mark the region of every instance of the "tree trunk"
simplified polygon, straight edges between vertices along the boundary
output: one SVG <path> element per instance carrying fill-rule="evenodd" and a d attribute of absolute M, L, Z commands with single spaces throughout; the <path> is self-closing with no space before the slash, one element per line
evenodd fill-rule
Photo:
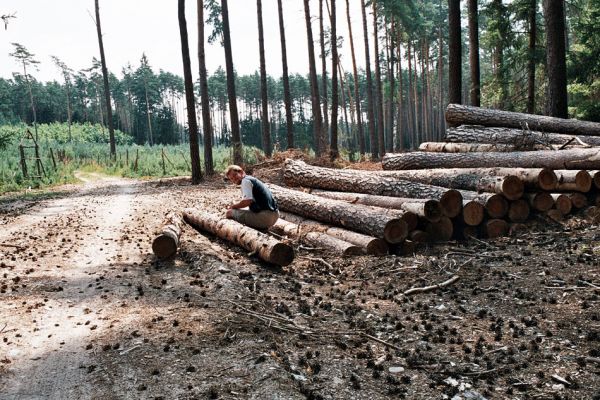
<path fill-rule="evenodd" d="M 282 4 L 282 0 L 278 0 L 278 8 L 279 24 L 282 59 L 282 70 L 283 88 L 285 108 L 286 118 L 287 144 L 287 149 L 294 148 L 293 122 L 292 109 L 292 102 L 291 98 L 289 80 L 287 60 L 287 55 L 285 31 Z"/>
<path fill-rule="evenodd" d="M 530 0 L 529 13 L 528 17 L 529 33 L 528 56 L 528 67 L 527 65 L 528 76 L 527 113 L 531 114 L 535 114 L 535 80 L 536 58 L 537 23 L 536 22 L 537 0 Z"/>
<path fill-rule="evenodd" d="M 178 14 L 181 42 L 181 47 L 184 71 L 184 80 L 186 101 L 189 132 L 189 140 L 192 176 L 192 184 L 198 184 L 202 179 L 202 173 L 200 163 L 198 139 L 198 129 L 196 117 L 196 113 L 194 91 L 190 60 L 187 27 L 185 16 L 185 0 L 178 0 Z"/>
<path fill-rule="evenodd" d="M 444 76 L 443 53 L 443 39 L 442 28 L 441 23 L 438 29 L 438 97 L 438 118 L 439 126 L 438 139 L 442 138 L 445 133 L 446 128 L 445 124 L 444 111 L 444 96 L 443 87 L 444 89 L 443 80 Z M 442 13 L 442 0 L 440 0 L 439 6 L 440 14 Z"/>
<path fill-rule="evenodd" d="M 413 213 L 431 222 L 435 222 L 439 220 L 443 213 L 439 201 L 435 200 L 403 198 L 356 193 L 346 192 L 333 192 L 315 189 L 310 192 L 321 197 L 337 200 L 346 201 L 352 204 L 359 204 L 384 208 L 397 209 Z"/>
<path fill-rule="evenodd" d="M 225 53 L 227 80 L 227 88 L 228 94 L 231 129 L 231 138 L 233 149 L 233 163 L 239 165 L 243 163 L 242 146 L 236 93 L 235 84 L 235 76 L 231 43 L 228 8 L 228 0 L 221 0 L 221 5 L 223 38 L 223 42 Z"/>
<path fill-rule="evenodd" d="M 337 24 L 336 20 L 337 16 L 336 5 L 336 0 L 331 0 L 331 39 L 332 65 L 332 102 L 331 125 L 331 133 L 330 154 L 331 160 L 335 159 L 339 156 L 338 141 L 338 110 L 339 106 L 338 89 L 338 64 L 337 31 Z"/>
<path fill-rule="evenodd" d="M 175 254 L 179 245 L 181 233 L 182 217 L 179 213 L 169 213 L 166 217 L 159 234 L 154 238 L 152 245 L 152 249 L 155 255 L 160 259 L 165 259 Z"/>
<path fill-rule="evenodd" d="M 144 81 L 144 85 L 146 112 L 147 121 L 148 125 L 149 137 L 149 144 L 152 146 L 154 143 L 153 136 L 153 132 L 151 120 L 150 108 L 148 94 L 148 88 L 146 76 L 146 72 L 144 72 L 143 81 Z M 187 31 L 186 34 L 187 36 Z"/>
<path fill-rule="evenodd" d="M 377 209 L 363 206 L 351 205 L 345 202 L 320 198 L 306 193 L 272 185 L 271 190 L 278 202 L 281 209 L 323 222 L 344 227 L 383 239 L 391 243 L 398 243 L 404 240 L 408 233 L 407 224 L 401 218 L 401 211 L 394 214 L 384 213 Z"/>
<path fill-rule="evenodd" d="M 294 223 L 286 221 L 280 218 L 270 229 L 272 231 L 280 235 L 284 235 L 304 242 L 311 246 L 339 255 L 345 256 L 360 255 L 366 252 L 360 247 L 348 242 L 336 238 L 323 233 L 302 229 L 304 227 Z"/>
<path fill-rule="evenodd" d="M 303 230 L 323 233 L 346 242 L 348 242 L 360 247 L 366 249 L 367 254 L 376 255 L 383 255 L 388 253 L 388 245 L 384 240 L 371 236 L 356 232 L 347 230 L 342 228 L 334 227 L 320 223 L 316 221 L 304 218 L 294 214 L 284 212 L 280 212 L 281 218 L 298 225 Z"/>
<path fill-rule="evenodd" d="M 322 112 L 323 120 L 323 138 L 325 143 L 329 141 L 328 97 L 327 61 L 327 57 L 325 47 L 324 17 L 323 6 L 323 0 L 319 0 L 319 14 L 320 36 L 321 59 L 322 69 L 322 73 L 321 77 L 322 83 L 322 106 L 323 108 Z"/>
<path fill-rule="evenodd" d="M 109 80 L 103 44 L 99 7 L 99 0 L 95 0 L 95 4 L 96 24 L 100 53 L 102 69 L 105 97 L 105 102 L 107 110 L 107 116 L 109 132 L 110 150 L 111 158 L 116 157 L 116 147 L 112 115 L 112 110 L 110 94 Z"/>
<path fill-rule="evenodd" d="M 478 0 L 468 0 L 468 16 L 469 38 L 469 58 L 471 82 L 470 97 L 471 105 L 478 107 L 480 106 L 480 80 L 479 45 L 479 35 L 478 12 Z"/>
<path fill-rule="evenodd" d="M 468 143 L 464 143 L 430 142 L 424 142 L 419 147 L 419 151 L 445 153 L 458 153 L 481 152 L 511 152 L 527 150 L 547 150 L 549 146 L 538 144 L 534 144 L 530 147 L 526 149 L 521 148 L 517 145 L 509 144 Z M 551 146 L 551 149 L 558 150 L 558 145 Z M 580 147 L 582 146 L 568 146 L 568 148 Z"/>
<path fill-rule="evenodd" d="M 374 55 L 375 69 L 375 87 L 377 131 L 378 153 L 379 157 L 383 157 L 385 153 L 384 121 L 383 104 L 383 97 L 381 77 L 381 69 L 379 53 L 378 21 L 377 6 L 377 0 L 372 0 L 373 14 Z"/>
<path fill-rule="evenodd" d="M 450 103 L 461 104 L 462 72 L 462 57 L 460 13 L 460 0 L 448 0 L 448 12 L 449 34 L 449 90 L 448 94 Z"/>
<path fill-rule="evenodd" d="M 388 30 L 386 23 L 386 46 L 388 50 L 388 61 L 387 74 L 389 82 L 389 95 L 386 103 L 387 105 L 387 123 L 385 135 L 386 141 L 386 152 L 393 152 L 394 150 L 394 108 L 395 79 L 394 72 L 395 68 L 394 61 L 394 49 L 392 36 L 395 30 L 395 21 L 392 17 L 391 24 L 391 30 Z"/>
<path fill-rule="evenodd" d="M 397 39 L 398 75 L 398 94 L 397 92 L 398 99 L 397 120 L 396 137 L 396 145 L 394 148 L 395 151 L 399 152 L 404 150 L 404 138 L 405 134 L 404 130 L 405 122 L 405 116 L 403 100 L 403 82 L 402 65 L 401 42 L 401 31 L 400 26 L 398 26 Z"/>
<path fill-rule="evenodd" d="M 268 106 L 267 79 L 265 56 L 262 10 L 262 0 L 257 0 L 257 16 L 258 22 L 259 42 L 260 72 L 262 111 L 261 121 L 262 125 L 262 144 L 266 157 L 271 157 L 272 153 L 271 146 L 271 137 L 269 119 Z"/>
<path fill-rule="evenodd" d="M 213 132 L 210 111 L 210 100 L 208 90 L 205 49 L 204 40 L 205 42 L 204 27 L 204 0 L 197 0 L 198 29 L 198 53 L 199 65 L 200 87 L 200 92 L 202 109 L 204 152 L 204 162 L 206 174 L 210 176 L 214 174 L 212 147 L 213 145 L 212 140 Z"/>
<path fill-rule="evenodd" d="M 537 149 L 536 146 L 544 146 L 548 149 L 553 148 L 553 145 L 560 147 L 565 146 L 585 145 L 600 146 L 600 137 L 592 136 L 574 136 L 565 134 L 549 133 L 510 128 L 494 127 L 487 127 L 468 125 L 464 125 L 456 128 L 449 128 L 445 138 L 446 142 L 478 143 L 497 144 L 499 145 L 504 144 L 514 146 L 516 150 L 530 150 Z"/>
<path fill-rule="evenodd" d="M 564 2 L 561 0 L 543 0 L 543 5 L 546 30 L 546 51 L 548 83 L 547 90 L 546 114 L 553 117 L 564 118 L 568 118 L 567 85 L 566 53 L 565 38 L 565 25 Z"/>
<path fill-rule="evenodd" d="M 368 34 L 365 1 L 361 0 L 361 4 L 363 24 L 364 41 L 365 51 L 365 58 L 366 68 L 365 66 L 367 89 L 367 112 L 369 136 L 370 141 L 371 157 L 373 160 L 378 158 L 378 154 L 377 137 L 375 123 L 375 115 L 374 108 L 375 106 L 373 92 L 373 84 L 371 75 L 370 58 Z"/>
<path fill-rule="evenodd" d="M 310 166 L 301 161 L 291 160 L 286 160 L 284 174 L 284 178 L 288 184 L 305 186 L 329 190 L 364 193 L 388 196 L 432 199 L 439 201 L 445 216 L 456 217 L 462 209 L 462 198 L 458 191 L 445 188 L 402 180 L 396 178 L 379 176 L 375 174 L 362 171 L 341 170 Z"/>
<path fill-rule="evenodd" d="M 446 121 L 451 124 L 458 125 L 475 125 L 492 126 L 523 129 L 546 132 L 561 133 L 576 135 L 600 136 L 600 123 L 543 116 L 489 109 L 466 106 L 455 104 L 451 104 L 447 106 L 446 115 Z"/>
<path fill-rule="evenodd" d="M 315 152 L 318 157 L 325 151 L 320 104 L 320 100 L 316 69 L 316 64 L 314 50 L 314 43 L 312 31 L 309 0 L 304 0 L 305 21 L 306 25 L 308 45 L 310 79 L 312 110 L 313 116 L 314 140 Z"/>
<path fill-rule="evenodd" d="M 186 209 L 183 213 L 184 221 L 196 229 L 206 231 L 223 239 L 231 242 L 242 247 L 247 250 L 257 254 L 259 258 L 270 263 L 282 266 L 288 266 L 293 260 L 294 256 L 294 252 L 292 247 L 254 229 L 250 228 L 232 220 L 226 219 L 221 216 L 204 212 L 196 209 Z"/>
<path fill-rule="evenodd" d="M 356 121 L 358 126 L 358 136 L 359 150 L 361 157 L 365 155 L 365 139 L 362 121 L 362 115 L 359 88 L 358 73 L 354 45 L 350 15 L 349 7 L 349 0 L 346 0 L 346 12 L 348 27 L 353 69 L 354 91 L 355 99 L 356 117 L 357 117 Z"/>

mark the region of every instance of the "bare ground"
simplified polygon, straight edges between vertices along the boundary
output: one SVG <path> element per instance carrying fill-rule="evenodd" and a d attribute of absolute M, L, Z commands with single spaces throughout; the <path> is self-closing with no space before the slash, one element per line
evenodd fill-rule
<path fill-rule="evenodd" d="M 166 211 L 192 206 L 217 210 L 238 197 L 238 190 L 215 180 L 194 188 L 182 180 L 144 182 L 83 176 L 84 187 L 70 187 L 46 200 L 0 200 L 0 399 L 202 399 L 206 398 L 299 399 L 442 399 L 600 399 L 600 233 L 596 224 L 576 216 L 563 225 L 540 223 L 514 237 L 487 242 L 452 243 L 420 249 L 418 256 L 340 258 L 297 246 L 296 262 L 285 268 L 269 266 L 217 238 L 202 235 L 186 226 L 180 251 L 173 260 L 155 261 L 149 245 Z M 406 289 L 440 283 L 457 274 L 459 280 L 442 289 L 410 296 L 402 295 Z"/>

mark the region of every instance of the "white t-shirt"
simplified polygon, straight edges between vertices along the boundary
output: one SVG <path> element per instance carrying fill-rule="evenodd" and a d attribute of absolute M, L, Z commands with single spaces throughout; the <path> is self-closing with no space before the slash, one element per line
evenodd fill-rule
<path fill-rule="evenodd" d="M 241 188 L 243 199 L 245 200 L 249 199 L 254 200 L 253 194 L 252 191 L 253 187 L 252 183 L 249 179 L 243 178 L 241 182 Z"/>

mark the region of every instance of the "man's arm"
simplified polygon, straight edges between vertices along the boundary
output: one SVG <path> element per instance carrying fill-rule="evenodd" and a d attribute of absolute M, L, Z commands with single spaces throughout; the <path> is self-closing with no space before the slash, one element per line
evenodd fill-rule
<path fill-rule="evenodd" d="M 253 200 L 251 199 L 244 199 L 239 202 L 232 205 L 228 206 L 228 209 L 239 209 L 243 208 L 248 207 L 252 204 Z"/>

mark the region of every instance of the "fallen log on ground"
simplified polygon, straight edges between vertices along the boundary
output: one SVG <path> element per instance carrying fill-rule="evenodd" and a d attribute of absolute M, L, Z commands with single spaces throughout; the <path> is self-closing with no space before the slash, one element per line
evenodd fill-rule
<path fill-rule="evenodd" d="M 333 192 L 316 189 L 309 192 L 318 196 L 337 200 L 341 200 L 356 204 L 360 204 L 385 208 L 389 208 L 402 210 L 406 212 L 411 212 L 430 221 L 435 222 L 442 216 L 442 210 L 438 200 L 416 199 L 404 198 L 372 195 L 359 193 L 341 192 Z"/>
<path fill-rule="evenodd" d="M 563 146 L 600 146 L 600 137 L 590 136 L 582 136 L 580 137 L 567 134 L 549 133 L 520 129 L 497 127 L 486 127 L 474 125 L 463 125 L 459 127 L 452 127 L 447 129 L 445 139 L 446 142 L 486 144 L 490 145 L 505 146 L 514 146 L 515 151 L 532 150 L 536 150 L 542 147 L 549 149 L 559 149 Z"/>
<path fill-rule="evenodd" d="M 558 180 L 558 184 L 556 189 L 560 191 L 576 191 L 586 193 L 590 191 L 593 183 L 593 179 L 591 175 L 585 170 L 555 170 Z"/>
<path fill-rule="evenodd" d="M 306 193 L 277 186 L 272 184 L 270 188 L 282 211 L 287 211 L 330 224 L 344 227 L 384 239 L 391 243 L 399 243 L 407 237 L 408 231 L 406 222 L 401 219 L 403 212 L 399 210 L 394 214 L 379 211 L 374 207 L 355 205 L 342 201 L 327 199 Z"/>
<path fill-rule="evenodd" d="M 186 209 L 183 214 L 184 221 L 195 228 L 207 232 L 238 245 L 249 251 L 257 254 L 259 258 L 270 263 L 282 266 L 288 266 L 293 260 L 294 256 L 294 252 L 291 246 L 281 242 L 268 235 L 229 219 L 219 215 L 209 213 L 194 209 Z"/>
<path fill-rule="evenodd" d="M 384 170 L 398 170 L 463 167 L 467 168 L 490 167 L 525 168 L 575 169 L 600 169 L 600 148 L 590 148 L 588 149 L 573 149 L 556 151 L 550 150 L 515 152 L 460 153 L 431 153 L 423 152 L 389 153 L 384 156 L 382 164 Z"/>
<path fill-rule="evenodd" d="M 388 176 L 400 179 L 410 179 L 410 177 L 421 175 L 430 176 L 451 177 L 461 175 L 476 175 L 482 177 L 499 177 L 516 176 L 521 180 L 526 189 L 530 190 L 534 189 L 549 190 L 555 190 L 558 180 L 552 169 L 540 168 L 513 168 L 491 167 L 489 168 L 452 168 L 421 170 L 370 171 L 370 173 L 382 176 Z M 599 185 L 600 183 L 600 174 L 599 176 Z"/>
<path fill-rule="evenodd" d="M 476 125 L 531 129 L 537 131 L 560 133 L 579 135 L 600 136 L 600 123 L 597 123 L 572 119 L 566 119 L 530 114 L 512 112 L 455 104 L 449 104 L 445 112 L 446 121 L 451 125 Z"/>
<path fill-rule="evenodd" d="M 325 233 L 309 231 L 307 232 L 302 229 L 302 227 L 294 223 L 286 221 L 280 218 L 270 230 L 278 234 L 287 236 L 305 242 L 311 246 L 323 249 L 330 252 L 341 255 L 346 256 L 358 255 L 366 253 L 366 250 L 361 247 L 337 238 L 330 236 Z"/>
<path fill-rule="evenodd" d="M 355 192 L 388 196 L 432 199 L 439 201 L 445 216 L 454 217 L 460 213 L 462 206 L 462 198 L 459 192 L 451 189 L 383 176 L 363 171 L 335 169 L 311 166 L 301 161 L 288 159 L 285 163 L 284 176 L 286 183 L 295 186 L 302 186 L 321 189 L 349 192 Z"/>
<path fill-rule="evenodd" d="M 171 212 L 166 217 L 159 234 L 154 239 L 152 243 L 152 249 L 155 255 L 160 259 L 165 259 L 175 254 L 179 245 L 181 232 L 182 218 L 180 213 Z"/>
<path fill-rule="evenodd" d="M 304 218 L 297 215 L 281 211 L 280 214 L 281 218 L 297 225 L 304 231 L 320 232 L 341 240 L 351 243 L 362 248 L 366 249 L 367 254 L 376 255 L 383 255 L 388 253 L 388 246 L 385 240 L 371 236 L 341 228 L 329 226 L 316 221 Z"/>
<path fill-rule="evenodd" d="M 482 143 L 446 142 L 424 142 L 419 145 L 419 151 L 428 152 L 455 153 L 484 152 L 508 152 L 532 150 L 549 150 L 547 149 L 557 150 L 562 146 L 558 145 L 551 145 L 535 144 L 525 147 L 517 145 L 511 144 Z M 583 147 L 580 145 L 576 146 L 568 146 L 568 148 Z"/>

